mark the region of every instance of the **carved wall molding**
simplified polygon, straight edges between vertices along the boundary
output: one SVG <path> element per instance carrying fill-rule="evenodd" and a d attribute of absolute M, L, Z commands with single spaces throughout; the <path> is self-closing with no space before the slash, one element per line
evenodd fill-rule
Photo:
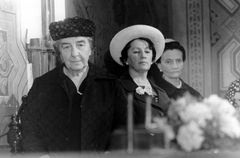
<path fill-rule="evenodd" d="M 240 47 L 240 2 L 239 0 L 212 0 L 210 5 L 211 9 L 211 38 L 212 54 L 218 66 L 213 66 L 213 71 L 218 73 L 215 73 L 215 81 L 216 79 L 215 91 L 218 91 L 221 95 L 225 95 L 226 91 L 231 83 L 233 81 L 239 78 L 240 76 Z"/>
<path fill-rule="evenodd" d="M 203 9 L 202 0 L 187 0 L 187 27 L 188 53 L 188 66 L 189 84 L 195 88 L 196 88 L 202 95 L 204 91 L 204 78 L 203 59 L 204 61 L 203 52 L 204 52 L 203 45 Z"/>
<path fill-rule="evenodd" d="M 229 13 L 233 14 L 239 7 L 239 5 L 236 0 L 217 0 Z"/>
<path fill-rule="evenodd" d="M 20 40 L 20 29 L 18 11 L 17 6 L 16 8 L 18 2 L 13 0 L 0 0 L 0 135 L 4 134 L 8 129 L 8 124 L 10 120 L 10 116 L 14 113 L 21 103 L 21 97 L 26 94 L 28 89 L 27 84 L 28 83 L 27 76 L 27 67 L 26 69 L 27 62 L 24 50 Z M 6 137 L 0 137 L 0 145 L 7 145 Z"/>
<path fill-rule="evenodd" d="M 239 54 L 240 48 L 240 44 L 237 40 L 233 39 L 232 39 L 225 45 L 223 49 L 219 51 L 219 66 L 220 64 L 219 70 L 221 73 L 219 74 L 220 84 L 219 86 L 220 90 L 224 91 L 227 90 L 230 83 L 234 81 L 240 73 L 238 63 L 239 65 L 239 57 L 237 59 L 237 57 L 240 53 Z M 230 64 L 231 63 L 233 64 Z"/>

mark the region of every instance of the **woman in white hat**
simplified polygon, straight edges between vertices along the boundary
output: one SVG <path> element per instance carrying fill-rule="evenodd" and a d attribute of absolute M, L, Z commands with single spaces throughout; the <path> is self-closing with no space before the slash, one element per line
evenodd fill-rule
<path fill-rule="evenodd" d="M 115 35 L 111 41 L 110 46 L 110 53 L 115 62 L 124 67 L 127 67 L 126 71 L 118 80 L 120 85 L 124 90 L 127 99 L 127 94 L 133 94 L 134 123 L 139 125 L 143 124 L 145 120 L 146 98 L 151 96 L 152 102 L 151 104 L 153 116 L 159 116 L 161 117 L 165 115 L 169 105 L 170 101 L 165 91 L 160 88 L 153 83 L 148 79 L 148 72 L 153 62 L 155 62 L 161 55 L 164 49 L 165 44 L 165 40 L 161 32 L 157 29 L 153 27 L 146 25 L 134 25 L 124 29 L 120 31 Z"/>

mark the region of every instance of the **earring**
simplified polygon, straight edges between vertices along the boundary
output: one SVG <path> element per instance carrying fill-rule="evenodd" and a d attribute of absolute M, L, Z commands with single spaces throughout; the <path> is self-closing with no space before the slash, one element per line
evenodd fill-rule
<path fill-rule="evenodd" d="M 160 72 L 162 72 L 162 71 L 161 67 L 158 63 L 157 66 Z"/>
<path fill-rule="evenodd" d="M 128 62 L 125 62 L 126 65 L 128 65 Z"/>

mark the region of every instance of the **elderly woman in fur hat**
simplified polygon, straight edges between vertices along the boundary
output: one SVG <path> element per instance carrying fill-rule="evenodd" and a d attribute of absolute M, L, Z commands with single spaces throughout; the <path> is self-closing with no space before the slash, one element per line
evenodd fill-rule
<path fill-rule="evenodd" d="M 75 17 L 73 18 L 68 18 L 63 21 L 55 22 L 51 23 L 49 27 L 51 36 L 54 41 L 54 48 L 58 53 L 63 63 L 51 71 L 38 78 L 36 78 L 30 91 L 28 94 L 27 103 L 28 104 L 24 111 L 22 118 L 22 147 L 25 152 L 39 152 L 43 153 L 54 152 L 76 152 L 89 150 L 92 151 L 101 151 L 105 150 L 108 144 L 112 129 L 125 120 L 124 116 L 127 112 L 121 107 L 123 103 L 121 102 L 123 94 L 119 86 L 115 84 L 114 78 L 92 64 L 88 62 L 90 56 L 93 52 L 93 39 L 95 32 L 95 25 L 91 20 Z"/>

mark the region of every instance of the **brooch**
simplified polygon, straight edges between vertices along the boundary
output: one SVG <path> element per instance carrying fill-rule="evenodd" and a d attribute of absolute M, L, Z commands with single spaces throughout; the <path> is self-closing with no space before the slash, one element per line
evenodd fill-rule
<path fill-rule="evenodd" d="M 152 95 L 152 88 L 150 87 L 144 87 L 144 88 L 140 86 L 139 85 L 136 89 L 136 93 L 140 95 L 143 95 L 145 93 L 149 95 Z"/>

